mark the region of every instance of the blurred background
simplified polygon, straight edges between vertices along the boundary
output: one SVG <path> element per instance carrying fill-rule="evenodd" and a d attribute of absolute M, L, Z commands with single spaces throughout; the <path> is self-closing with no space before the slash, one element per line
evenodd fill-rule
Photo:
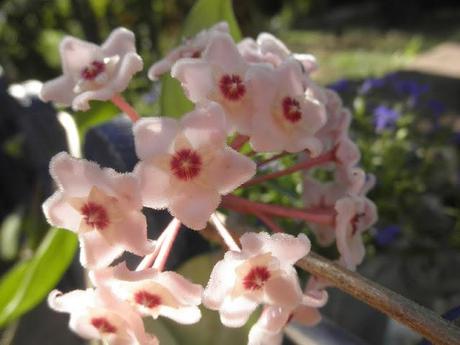
<path fill-rule="evenodd" d="M 376 227 L 366 234 L 367 258 L 359 270 L 364 275 L 452 319 L 458 317 L 460 302 L 460 4 L 457 0 L 368 0 L 234 0 L 234 11 L 243 35 L 255 37 L 262 31 L 268 31 L 281 38 L 293 52 L 314 54 L 321 68 L 312 76 L 317 82 L 337 91 L 353 113 L 352 135 L 362 151 L 362 167 L 377 176 L 377 185 L 370 195 L 379 208 L 380 219 Z M 40 85 L 29 80 L 46 81 L 60 74 L 60 61 L 57 47 L 63 36 L 69 34 L 93 42 L 102 42 L 114 27 L 125 26 L 136 33 L 138 49 L 146 67 L 160 58 L 180 41 L 183 23 L 193 4 L 194 0 L 2 0 L 0 5 L 0 307 L 1 345 L 40 344 L 81 344 L 81 340 L 67 332 L 67 318 L 50 311 L 40 301 L 56 283 L 64 291 L 83 286 L 84 280 L 78 261 L 73 259 L 77 245 L 72 235 L 59 235 L 47 225 L 41 213 L 41 203 L 54 190 L 48 174 L 48 162 L 53 155 L 62 150 L 77 152 L 81 145 L 84 156 L 121 171 L 130 171 L 136 162 L 129 123 L 117 115 L 117 110 L 110 104 L 98 103 L 87 113 L 68 114 L 38 101 L 36 95 Z M 360 344 L 381 345 L 416 344 L 421 340 L 417 335 L 338 291 L 331 291 L 330 303 L 323 309 L 327 319 L 317 330 L 307 331 L 291 327 L 287 332 L 298 344 L 315 344 L 314 339 L 323 337 L 325 344 Z M 135 77 L 125 95 L 141 114 L 149 116 L 158 114 L 159 83 L 152 84 L 142 72 Z M 264 196 L 264 201 L 283 201 L 299 197 L 293 191 L 299 190 L 300 175 L 280 181 L 280 186 Z M 209 248 L 202 238 L 182 237 L 182 243 L 196 243 L 195 250 L 184 244 L 181 256 L 174 259 L 170 266 L 177 267 L 188 259 L 204 260 L 196 254 Z M 285 228 L 310 232 L 306 225 L 286 221 Z M 167 222 L 166 215 L 156 214 L 149 220 L 157 225 Z M 178 335 L 177 344 L 192 344 L 189 333 Z M 166 323 L 158 332 L 171 333 L 172 326 Z M 189 261 L 181 269 L 191 271 Z M 68 248 L 67 255 L 62 255 L 62 248 Z M 17 318 L 31 308 L 33 312 Z M 319 252 L 330 255 L 328 248 Z"/>

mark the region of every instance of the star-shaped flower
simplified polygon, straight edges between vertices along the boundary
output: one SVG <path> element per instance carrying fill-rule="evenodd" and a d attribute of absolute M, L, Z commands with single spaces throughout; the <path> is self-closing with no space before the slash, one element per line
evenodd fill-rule
<path fill-rule="evenodd" d="M 270 33 L 262 33 L 258 35 L 257 40 L 247 38 L 238 43 L 238 49 L 246 61 L 253 63 L 269 63 L 276 67 L 289 58 L 293 58 L 299 62 L 304 73 L 309 74 L 317 69 L 318 67 L 315 57 L 309 54 L 293 54 L 286 46 L 283 42 Z"/>
<path fill-rule="evenodd" d="M 81 262 L 86 267 L 105 267 L 126 250 L 139 255 L 146 255 L 154 249 L 154 243 L 147 240 L 147 230 L 145 217 L 141 211 L 142 205 L 138 180 L 133 174 L 120 174 L 111 169 L 102 169 L 95 163 L 80 159 L 76 159 L 63 152 L 53 157 L 50 163 L 50 172 L 59 189 L 43 204 L 43 209 L 49 223 L 54 226 L 64 228 L 77 233 L 79 237 L 81 248 Z"/>
<path fill-rule="evenodd" d="M 109 345 L 158 345 L 159 343 L 156 337 L 146 334 L 142 320 L 140 316 L 127 302 L 123 302 L 117 299 L 108 289 L 98 288 L 99 289 L 76 290 L 63 294 L 56 290 L 52 291 L 48 298 L 48 302 L 51 308 L 59 312 L 70 313 L 70 318 L 69 327 L 77 334 L 86 339 L 95 339 L 102 340 Z"/>
<path fill-rule="evenodd" d="M 207 46 L 211 38 L 215 32 L 228 33 L 229 29 L 227 22 L 220 22 L 206 30 L 201 31 L 193 37 L 185 40 L 181 45 L 170 52 L 162 59 L 153 64 L 149 69 L 148 76 L 151 80 L 156 80 L 165 73 L 169 72 L 176 61 L 182 58 L 200 58 Z"/>
<path fill-rule="evenodd" d="M 152 118 L 140 120 L 134 127 L 136 153 L 141 160 L 135 168 L 135 172 L 140 179 L 144 206 L 155 208 L 166 208 L 185 225 L 196 230 L 204 228 L 209 218 L 219 205 L 221 196 L 229 193 L 248 180 L 255 174 L 256 166 L 252 160 L 230 148 L 226 144 L 225 120 L 222 108 L 216 103 L 211 102 L 187 114 L 179 121 L 169 118 Z"/>
<path fill-rule="evenodd" d="M 201 317 L 201 312 L 197 305 L 201 304 L 201 296 L 203 288 L 200 285 L 192 283 L 180 275 L 172 271 L 160 272 L 153 268 L 148 269 L 141 271 L 130 271 L 123 262 L 115 267 L 110 267 L 102 270 L 94 271 L 90 273 L 93 283 L 97 286 L 107 286 L 119 298 L 132 304 L 139 313 L 145 316 L 151 316 L 156 319 L 159 316 L 167 317 L 177 322 L 184 324 L 192 324 L 198 322 Z"/>
<path fill-rule="evenodd" d="M 322 149 L 321 143 L 314 135 L 326 122 L 325 108 L 320 100 L 316 98 L 310 88 L 305 90 L 304 79 L 299 63 L 291 59 L 285 61 L 266 77 L 253 80 L 254 89 L 258 90 L 257 97 L 254 97 L 255 109 L 252 130 L 250 134 L 251 145 L 255 151 L 276 152 L 286 151 L 291 152 L 297 152 L 308 149 L 313 157 L 318 155 Z"/>
<path fill-rule="evenodd" d="M 245 233 L 240 239 L 242 247 L 241 251 L 228 251 L 222 260 L 217 263 L 212 271 L 210 279 L 203 295 L 203 304 L 213 310 L 218 310 L 223 324 L 229 327 L 239 327 L 243 325 L 258 305 L 262 303 L 267 305 L 268 313 L 281 313 L 274 328 L 278 329 L 285 325 L 291 312 L 305 302 L 310 303 L 309 297 L 303 294 L 293 264 L 308 253 L 310 249 L 310 242 L 303 233 L 295 237 L 281 233 L 270 236 L 266 233 Z"/>
<path fill-rule="evenodd" d="M 73 110 L 89 110 L 89 100 L 109 100 L 116 94 L 126 89 L 133 75 L 144 67 L 141 57 L 136 53 L 134 33 L 124 28 L 119 28 L 114 30 L 108 38 L 101 46 L 70 36 L 65 37 L 60 44 L 60 52 L 62 63 L 63 75 L 44 84 L 39 96 L 45 101 L 53 101 L 66 105 L 72 105 Z"/>
<path fill-rule="evenodd" d="M 252 79 L 257 78 L 260 73 L 264 73 L 265 68 L 258 65 L 249 66 L 243 59 L 230 35 L 216 32 L 212 36 L 206 49 L 200 59 L 181 59 L 176 62 L 171 71 L 172 76 L 180 81 L 188 98 L 194 103 L 212 101 L 219 103 L 224 109 L 230 129 L 235 129 L 241 134 L 247 134 L 251 133 L 252 119 L 254 110 L 253 101 L 254 91 L 262 94 L 263 90 L 253 90 Z"/>

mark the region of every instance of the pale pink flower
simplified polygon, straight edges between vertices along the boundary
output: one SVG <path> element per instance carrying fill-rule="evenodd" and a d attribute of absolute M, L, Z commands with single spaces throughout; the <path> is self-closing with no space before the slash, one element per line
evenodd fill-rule
<path fill-rule="evenodd" d="M 123 302 L 119 300 L 106 289 L 98 288 L 99 289 L 76 290 L 63 294 L 56 290 L 52 291 L 48 298 L 48 302 L 51 308 L 59 312 L 70 313 L 70 318 L 69 325 L 70 329 L 85 339 L 93 339 L 102 340 L 109 345 L 158 345 L 159 343 L 156 337 L 146 334 L 142 320 L 140 316 L 127 302 Z"/>
<path fill-rule="evenodd" d="M 262 33 L 258 35 L 257 40 L 249 38 L 244 39 L 237 45 L 238 49 L 245 60 L 251 63 L 268 63 L 277 66 L 284 62 L 287 58 L 293 58 L 298 61 L 301 65 L 303 72 L 307 74 L 307 75 L 316 70 L 318 66 L 314 56 L 309 54 L 293 54 L 286 46 L 283 42 L 271 34 L 269 33 Z"/>
<path fill-rule="evenodd" d="M 321 212 L 334 210 L 338 200 L 344 197 L 352 195 L 361 196 L 365 196 L 368 191 L 373 185 L 373 178 L 367 180 L 365 172 L 359 168 L 354 168 L 350 170 L 350 179 L 341 179 L 339 174 L 336 174 L 336 178 L 333 182 L 322 183 L 308 176 L 305 177 L 303 183 L 303 198 L 304 206 L 311 211 Z M 314 233 L 320 245 L 327 246 L 333 243 L 336 238 L 336 225 L 312 224 L 308 225 Z"/>
<path fill-rule="evenodd" d="M 81 159 L 74 158 L 63 152 L 53 157 L 50 163 L 50 172 L 59 189 L 43 203 L 43 210 L 49 223 L 54 226 L 70 230 L 78 234 L 81 248 L 81 254 L 80 259 L 83 266 L 92 268 L 97 267 L 105 267 L 126 250 L 139 255 L 146 255 L 154 249 L 154 243 L 147 240 L 147 227 L 145 217 L 141 211 L 142 204 L 138 180 L 133 174 L 120 174 L 109 168 L 101 169 L 96 163 Z"/>
<path fill-rule="evenodd" d="M 39 96 L 45 101 L 53 101 L 66 105 L 72 105 L 73 110 L 89 110 L 89 100 L 109 100 L 116 94 L 126 89 L 133 75 L 144 67 L 141 57 L 136 53 L 134 33 L 124 28 L 119 28 L 114 30 L 101 46 L 70 36 L 65 37 L 60 44 L 60 52 L 62 63 L 63 75 L 44 84 Z"/>
<path fill-rule="evenodd" d="M 254 79 L 253 83 L 258 92 L 254 100 L 256 110 L 253 116 L 253 129 L 250 135 L 251 145 L 255 151 L 274 152 L 286 151 L 291 152 L 297 152 L 307 149 L 312 156 L 317 156 L 322 150 L 321 141 L 314 137 L 316 133 L 326 122 L 325 108 L 310 89 L 304 90 L 304 80 L 300 66 L 295 60 L 290 59 L 284 62 L 264 78 Z"/>
<path fill-rule="evenodd" d="M 162 75 L 170 71 L 173 64 L 178 60 L 182 58 L 200 58 L 207 46 L 211 38 L 215 32 L 229 33 L 229 28 L 227 22 L 220 22 L 206 30 L 201 31 L 193 37 L 187 39 L 178 47 L 174 49 L 166 55 L 167 56 L 155 63 L 149 68 L 148 77 L 152 80 L 157 80 Z"/>
<path fill-rule="evenodd" d="M 323 127 L 317 132 L 316 136 L 323 144 L 326 150 L 332 149 L 342 137 L 346 136 L 351 122 L 351 114 L 348 109 L 344 108 L 342 105 L 342 101 L 337 93 L 328 89 L 323 89 L 323 92 L 325 99 L 326 116 L 327 120 Z"/>
<path fill-rule="evenodd" d="M 284 324 L 288 317 L 285 313 L 290 312 L 304 302 L 305 296 L 300 288 L 297 274 L 293 266 L 295 262 L 307 254 L 310 249 L 310 243 L 305 235 L 299 234 L 296 238 L 290 235 L 280 233 L 270 236 L 266 233 L 245 233 L 240 239 L 242 247 L 241 252 L 229 251 L 225 254 L 224 259 L 218 262 L 215 266 L 203 295 L 203 304 L 213 310 L 218 310 L 223 324 L 229 327 L 241 327 L 258 305 L 262 303 L 268 305 L 267 308 L 281 308 L 283 312 Z"/>
<path fill-rule="evenodd" d="M 130 271 L 123 262 L 115 267 L 89 272 L 93 282 L 96 286 L 107 286 L 119 298 L 130 303 L 142 316 L 151 316 L 156 319 L 159 316 L 163 316 L 183 324 L 192 324 L 198 322 L 201 317 L 201 312 L 197 305 L 201 304 L 202 286 L 197 284 L 192 283 L 180 275 L 171 271 L 161 272 L 154 268 L 150 268 L 142 271 Z"/>
<path fill-rule="evenodd" d="M 254 324 L 249 333 L 248 345 L 277 345 L 281 344 L 284 327 L 291 321 L 294 321 L 310 327 L 314 326 L 321 320 L 321 316 L 317 309 L 325 305 L 328 299 L 328 293 L 324 290 L 319 291 L 306 291 L 301 304 L 294 309 L 278 306 L 269 305 L 265 307 L 257 322 Z"/>
<path fill-rule="evenodd" d="M 263 92 L 263 90 L 253 90 L 252 79 L 257 78 L 260 72 L 270 67 L 255 65 L 250 67 L 244 60 L 238 51 L 234 42 L 229 34 L 215 32 L 212 36 L 206 49 L 199 60 L 188 58 L 178 60 L 174 65 L 171 72 L 172 76 L 180 81 L 188 98 L 194 103 L 205 102 L 211 100 L 217 102 L 224 108 L 230 129 L 235 129 L 242 134 L 250 134 L 252 125 L 252 116 L 254 111 L 253 100 L 254 92 Z"/>
<path fill-rule="evenodd" d="M 362 238 L 362 233 L 373 225 L 377 220 L 377 211 L 373 202 L 364 197 L 351 195 L 338 200 L 335 206 L 337 212 L 336 221 L 336 238 L 337 248 L 346 267 L 353 270 L 363 261 L 365 254 L 365 249 Z"/>
<path fill-rule="evenodd" d="M 180 121 L 169 118 L 155 118 L 143 119 L 136 123 L 134 127 L 136 153 L 141 160 L 135 168 L 135 172 L 140 179 L 144 206 L 155 208 L 166 208 L 185 225 L 196 230 L 204 228 L 210 216 L 220 204 L 221 196 L 229 193 L 248 180 L 255 174 L 256 167 L 254 162 L 245 156 L 228 147 L 226 143 L 225 120 L 222 108 L 217 103 L 211 102 L 185 115 Z"/>

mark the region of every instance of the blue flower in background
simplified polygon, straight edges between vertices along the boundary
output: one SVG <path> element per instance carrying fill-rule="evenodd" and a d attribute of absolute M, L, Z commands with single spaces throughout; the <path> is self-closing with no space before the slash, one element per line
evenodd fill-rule
<path fill-rule="evenodd" d="M 409 80 L 401 79 L 399 80 L 395 80 L 393 84 L 395 91 L 402 96 L 406 96 L 410 97 L 411 103 L 414 105 L 416 105 L 422 95 L 429 91 L 429 86 L 426 84 L 422 84 L 413 80 Z"/>
<path fill-rule="evenodd" d="M 401 232 L 401 230 L 400 226 L 396 225 L 389 225 L 389 226 L 379 229 L 378 230 L 375 236 L 375 240 L 378 245 L 383 246 L 387 246 L 391 244 L 398 237 Z"/>
<path fill-rule="evenodd" d="M 377 133 L 381 132 L 386 129 L 394 129 L 396 122 L 400 117 L 400 113 L 395 110 L 384 105 L 380 105 L 374 109 L 373 115 L 374 125 Z"/>
<path fill-rule="evenodd" d="M 350 87 L 350 81 L 347 79 L 340 79 L 331 84 L 327 86 L 328 88 L 337 92 L 338 93 L 346 92 Z"/>
<path fill-rule="evenodd" d="M 386 84 L 387 80 L 386 78 L 369 78 L 364 81 L 359 90 L 360 95 L 361 94 L 365 94 L 374 89 L 382 87 Z"/>

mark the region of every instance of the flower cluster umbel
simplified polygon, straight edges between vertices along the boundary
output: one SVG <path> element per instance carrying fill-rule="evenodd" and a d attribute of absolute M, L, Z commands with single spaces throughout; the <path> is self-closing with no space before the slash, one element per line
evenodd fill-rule
<path fill-rule="evenodd" d="M 312 55 L 292 54 L 283 43 L 270 34 L 263 33 L 255 40 L 248 38 L 236 44 L 230 35 L 226 23 L 220 23 L 188 40 L 150 68 L 149 77 L 153 80 L 168 72 L 180 82 L 187 97 L 195 104 L 195 108 L 178 120 L 166 117 L 139 117 L 135 110 L 118 94 L 126 88 L 134 73 L 142 69 L 142 60 L 136 53 L 133 33 L 123 28 L 116 29 L 101 47 L 72 37 L 65 37 L 60 47 L 64 75 L 44 84 L 41 94 L 42 99 L 70 105 L 76 110 L 87 110 L 91 100 L 111 100 L 134 121 L 133 132 L 138 163 L 132 173 L 123 174 L 62 152 L 52 159 L 49 170 L 59 189 L 42 205 L 49 224 L 76 232 L 80 242 L 80 262 L 88 269 L 93 288 L 63 294 L 54 290 L 49 297 L 49 304 L 54 310 L 70 313 L 70 328 L 84 338 L 105 340 L 109 344 L 158 344 L 158 339 L 144 330 L 142 317 L 166 317 L 183 324 L 191 324 L 200 321 L 200 304 L 219 312 L 222 323 L 229 327 L 241 327 L 258 305 L 263 305 L 261 316 L 250 330 L 249 344 L 279 344 L 286 324 L 293 319 L 308 325 L 315 325 L 321 319 L 317 309 L 327 302 L 326 283 L 312 277 L 303 290 L 293 265 L 310 251 L 310 241 L 303 233 L 293 236 L 282 232 L 274 217 L 287 217 L 307 222 L 321 245 L 336 243 L 340 263 L 353 270 L 364 258 L 364 249 L 361 234 L 377 220 L 375 206 L 365 195 L 373 183 L 357 165 L 360 156 L 356 145 L 349 139 L 348 132 L 351 117 L 336 94 L 315 84 L 309 74 L 318 67 Z M 174 272 L 163 270 L 181 224 L 193 230 L 204 229 L 210 221 L 230 249 L 216 265 L 205 289 Z M 236 189 L 258 184 L 297 171 L 304 171 L 304 209 L 251 201 L 231 194 Z M 216 212 L 218 207 L 258 217 L 273 234 L 249 232 L 242 235 L 237 244 Z M 171 222 L 156 240 L 147 239 L 147 220 L 141 211 L 143 207 L 166 209 L 174 216 Z M 298 154 L 299 162 L 282 170 L 254 176 L 258 169 L 288 154 Z M 144 257 L 136 269 L 132 272 L 124 264 L 110 265 L 125 251 Z M 334 171 L 334 181 L 323 184 L 312 178 L 309 171 L 321 165 Z M 245 155 L 239 151 L 247 146 Z"/>

